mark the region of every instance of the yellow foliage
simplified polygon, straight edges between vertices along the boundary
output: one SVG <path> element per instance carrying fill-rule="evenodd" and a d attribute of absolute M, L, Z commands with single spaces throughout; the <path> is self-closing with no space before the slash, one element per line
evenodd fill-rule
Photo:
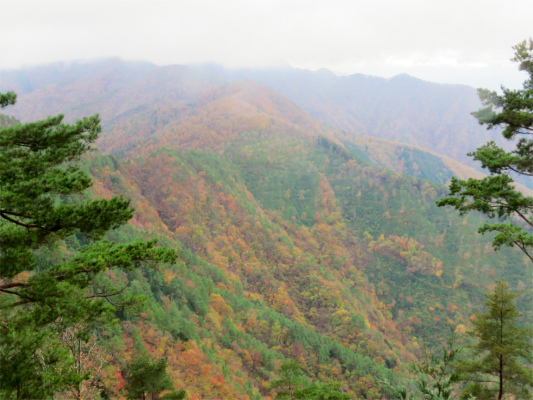
<path fill-rule="evenodd" d="M 455 330 L 455 333 L 464 334 L 466 332 L 466 328 L 465 325 L 461 324 L 457 325 L 457 326 Z"/>
<path fill-rule="evenodd" d="M 300 258 L 301 256 L 301 250 L 296 247 L 295 246 L 292 250 L 292 255 L 297 258 Z"/>
<path fill-rule="evenodd" d="M 222 318 L 215 312 L 208 312 L 205 317 L 205 321 L 211 326 L 214 331 L 222 331 Z"/>
<path fill-rule="evenodd" d="M 210 305 L 220 316 L 224 317 L 233 314 L 233 310 L 225 301 L 220 295 L 216 293 L 212 293 L 210 297 Z"/>
<path fill-rule="evenodd" d="M 170 270 L 171 269 L 166 269 L 164 272 L 164 280 L 166 284 L 169 284 L 172 280 L 177 274 L 178 273 Z"/>

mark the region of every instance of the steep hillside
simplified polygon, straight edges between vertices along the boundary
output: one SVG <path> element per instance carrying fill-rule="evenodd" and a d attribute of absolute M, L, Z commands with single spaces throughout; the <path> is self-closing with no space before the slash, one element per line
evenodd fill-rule
<path fill-rule="evenodd" d="M 307 114 L 277 93 L 259 84 L 252 82 L 238 82 L 230 85 L 221 86 L 200 97 L 173 119 L 158 125 L 147 125 L 152 129 L 147 131 L 135 125 L 136 120 L 118 124 L 104 134 L 100 146 L 107 151 L 116 151 L 124 132 L 127 136 L 124 140 L 125 145 L 134 143 L 140 133 L 147 140 L 141 143 L 142 154 L 147 155 L 150 151 L 163 145 L 167 145 L 184 150 L 191 149 L 208 149 L 212 151 L 222 151 L 230 143 L 248 132 L 255 132 L 259 135 L 309 137 L 330 134 Z"/>
<path fill-rule="evenodd" d="M 289 68 L 258 70 L 226 70 L 213 66 L 177 66 L 159 67 L 146 63 L 129 63 L 113 59 L 99 62 L 49 66 L 18 71 L 3 71 L 0 86 L 4 90 L 17 90 L 22 95 L 14 114 L 22 120 L 40 118 L 69 109 L 69 118 L 99 112 L 105 123 L 125 112 L 129 115 L 153 109 L 154 102 L 172 107 L 189 102 L 220 84 L 244 80 L 253 80 L 263 84 L 280 93 L 320 121 L 332 127 L 359 135 L 367 135 L 392 141 L 412 144 L 465 163 L 472 163 L 465 154 L 492 138 L 469 113 L 481 106 L 474 89 L 466 86 L 429 83 L 406 75 L 386 79 L 358 74 L 341 77 L 325 70 L 315 72 Z"/>
<path fill-rule="evenodd" d="M 330 126 L 358 135 L 365 135 L 414 145 L 471 165 L 471 160 L 465 155 L 490 139 L 491 135 L 470 116 L 470 112 L 479 109 L 481 105 L 475 89 L 467 86 L 438 84 L 424 81 L 407 75 L 400 75 L 387 79 L 359 74 L 347 76 L 337 76 L 326 70 L 313 71 L 293 69 L 288 67 L 268 70 L 249 70 L 229 71 L 219 68 L 211 67 L 205 69 L 223 75 L 230 79 L 253 79 L 266 85 L 282 94 L 320 121 Z"/>
<path fill-rule="evenodd" d="M 475 234 L 480 217 L 459 218 L 453 212 L 436 208 L 433 201 L 444 193 L 444 187 L 368 167 L 340 145 L 322 136 L 301 136 L 289 130 L 282 136 L 267 126 L 255 133 L 241 132 L 228 143 L 223 155 L 194 151 L 183 154 L 170 148 L 184 149 L 177 134 L 176 140 L 150 140 L 150 147 L 143 145 L 122 156 L 133 159 L 122 172 L 145 197 L 141 209 L 155 209 L 163 223 L 178 240 L 206 261 L 241 280 L 245 292 L 264 300 L 268 306 L 290 320 L 297 321 L 359 353 L 369 356 L 374 362 L 391 367 L 399 366 L 418 355 L 421 343 L 433 348 L 441 342 L 447 324 L 468 326 L 470 314 L 482 303 L 484 288 L 502 276 L 518 287 L 527 287 L 530 275 L 519 252 L 493 253 L 488 238 Z M 203 119 L 198 119 L 199 125 L 188 128 L 209 139 Z M 286 349 L 296 343 L 288 340 L 279 351 L 287 358 L 295 355 Z M 527 303 L 529 289 L 521 308 L 530 315 Z M 352 388 L 358 385 L 357 380 L 346 383 Z M 346 372 L 346 362 L 336 358 Z M 370 380 L 374 389 L 379 386 L 375 380 Z M 244 107 L 250 112 L 259 108 Z"/>
<path fill-rule="evenodd" d="M 482 307 L 485 292 L 499 279 L 506 279 L 513 289 L 523 290 L 517 305 L 529 321 L 533 320 L 532 267 L 519 250 L 505 249 L 496 254 L 490 246 L 491 238 L 475 233 L 484 217 L 473 214 L 461 218 L 454 210 L 437 208 L 434 201 L 447 192 L 443 182 L 464 169 L 420 149 L 378 139 L 354 138 L 324 126 L 288 99 L 258 83 L 248 81 L 223 84 L 214 72 L 177 67 L 161 68 L 146 66 L 117 82 L 103 74 L 87 75 L 60 83 L 46 82 L 21 97 L 16 113 L 27 118 L 44 113 L 65 112 L 77 116 L 100 109 L 104 126 L 99 146 L 104 154 L 88 156 L 83 165 L 96 179 L 91 196 L 106 197 L 121 194 L 131 199 L 137 213 L 128 226 L 109 234 L 109 239 L 124 243 L 134 238 L 154 238 L 179 252 L 178 264 L 127 272 L 116 269 L 99 278 L 99 286 L 120 288 L 120 295 L 145 296 L 145 308 L 117 310 L 116 323 L 94 328 L 95 345 L 106 366 L 98 375 L 109 398 L 124 398 L 124 381 L 131 361 L 144 355 L 167 359 L 167 370 L 176 389 L 186 389 L 192 399 L 257 399 L 275 395 L 269 387 L 284 359 L 297 359 L 309 380 L 325 382 L 340 381 L 342 390 L 354 398 L 383 399 L 386 395 L 380 381 L 397 379 L 408 372 L 408 363 L 422 356 L 422 348 L 436 349 L 447 336 L 450 328 L 462 333 L 470 327 L 470 316 Z M 44 269 L 56 257 L 67 257 L 70 250 L 82 248 L 88 239 L 78 235 L 66 240 L 63 247 L 39 255 Z M 40 105 L 47 94 L 56 97 L 50 104 Z M 96 95 L 84 98 L 93 84 Z M 109 91 L 104 84 L 109 78 L 112 82 Z"/>
<path fill-rule="evenodd" d="M 415 146 L 376 138 L 368 136 L 354 136 L 343 133 L 335 136 L 352 152 L 363 160 L 374 166 L 383 167 L 401 174 L 407 175 L 437 183 L 448 184 L 452 175 L 461 179 L 475 178 L 480 179 L 486 175 L 478 171 L 448 157 L 430 152 Z M 529 196 L 533 196 L 533 191 L 529 186 L 533 184 L 527 179 L 518 179 L 515 185 L 521 192 Z"/>
<path fill-rule="evenodd" d="M 121 115 L 129 117 L 140 114 L 144 111 L 166 106 L 171 108 L 178 107 L 191 101 L 220 83 L 222 79 L 209 73 L 182 66 L 157 67 L 148 63 L 136 63 L 126 62 L 116 59 L 105 60 L 105 61 L 89 63 L 57 64 L 13 72 L 2 70 L 0 84 L 1 90 L 13 90 L 19 93 L 19 99 L 11 112 L 22 121 L 28 121 L 65 112 L 68 121 L 72 121 L 83 116 L 98 113 L 102 118 L 104 124 Z"/>
<path fill-rule="evenodd" d="M 446 337 L 447 325 L 468 327 L 470 315 L 480 308 L 485 289 L 502 276 L 515 287 L 526 289 L 519 306 L 531 319 L 531 273 L 519 252 L 493 253 L 487 239 L 474 233 L 480 217 L 460 218 L 451 211 L 435 208 L 434 201 L 444 188 L 362 165 L 325 139 L 271 138 L 252 134 L 227 149 L 224 155 L 192 150 L 185 153 L 163 147 L 150 155 L 123 163 L 104 157 L 94 165 L 98 194 L 124 193 L 133 198 L 138 213 L 131 225 L 157 236 L 170 246 L 180 246 L 181 267 L 121 278 L 150 299 L 146 316 L 126 316 L 114 337 L 121 340 L 119 359 L 128 360 L 136 355 L 135 339 L 151 354 L 170 358 L 169 369 L 178 388 L 185 388 L 199 398 L 258 393 L 267 396 L 266 382 L 273 379 L 280 359 L 297 357 L 310 379 L 342 381 L 344 390 L 356 397 L 381 398 L 378 379 L 393 379 L 386 370 L 405 371 L 405 364 L 419 356 L 422 345 L 434 348 Z M 224 378 L 223 384 L 211 386 L 217 375 Z M 208 368 L 204 379 L 193 378 Z M 124 362 L 116 361 L 114 368 L 125 368 Z M 194 354 L 195 362 L 183 365 Z"/>

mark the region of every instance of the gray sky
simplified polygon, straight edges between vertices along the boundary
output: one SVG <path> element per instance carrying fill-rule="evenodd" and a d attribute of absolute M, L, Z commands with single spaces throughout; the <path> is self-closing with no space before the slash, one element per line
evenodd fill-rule
<path fill-rule="evenodd" d="M 293 67 L 313 69 L 326 68 L 340 74 L 362 73 L 385 77 L 406 73 L 430 81 L 448 83 L 460 83 L 497 89 L 501 83 L 508 87 L 519 88 L 525 77 L 510 60 L 513 53 L 512 46 L 533 35 L 533 0 L 353 0 L 349 1 L 275 0 L 162 1 L 116 0 L 0 0 L 2 19 L 0 26 L 0 68 L 15 68 L 58 61 L 85 60 L 117 55 L 128 60 L 148 60 L 160 65 L 214 62 L 231 67 L 265 67 L 289 63 Z"/>

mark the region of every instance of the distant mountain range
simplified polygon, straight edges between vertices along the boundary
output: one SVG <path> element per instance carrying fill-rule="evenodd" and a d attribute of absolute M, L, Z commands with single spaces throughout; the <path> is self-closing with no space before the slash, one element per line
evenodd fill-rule
<path fill-rule="evenodd" d="M 481 107 L 476 91 L 469 86 L 437 84 L 402 75 L 387 79 L 357 74 L 349 76 L 337 76 L 325 69 L 315 72 L 290 68 L 255 70 L 228 70 L 213 66 L 176 66 L 160 67 L 147 63 L 133 63 L 113 59 L 94 63 L 58 64 L 12 72 L 2 72 L 1 87 L 13 89 L 20 94 L 19 116 L 32 118 L 56 113 L 65 106 L 72 108 L 76 117 L 83 114 L 99 112 L 104 119 L 104 123 L 124 112 L 133 112 L 138 107 L 148 107 L 155 102 L 185 105 L 218 85 L 244 80 L 254 80 L 281 94 L 324 124 L 356 135 L 366 135 L 417 146 L 468 164 L 471 160 L 465 155 L 490 139 L 497 139 L 497 135 L 491 135 L 469 114 Z M 46 97 L 47 101 L 44 106 L 39 100 Z M 63 96 L 61 102 L 56 103 L 59 95 Z"/>
<path fill-rule="evenodd" d="M 259 399 L 274 395 L 269 385 L 284 360 L 296 358 L 311 381 L 342 381 L 342 390 L 354 398 L 381 399 L 386 396 L 381 380 L 394 380 L 408 372 L 408 363 L 422 356 L 424 347 L 439 349 L 450 327 L 464 333 L 473 313 L 481 310 L 487 288 L 500 278 L 522 293 L 518 303 L 529 322 L 533 319 L 531 265 L 516 248 L 493 252 L 490 237 L 475 232 L 485 218 L 474 213 L 461 217 L 454 210 L 436 207 L 435 200 L 447 194 L 446 182 L 453 176 L 465 178 L 482 174 L 464 164 L 465 154 L 492 137 L 468 114 L 480 106 L 474 89 L 464 86 L 434 84 L 403 75 L 388 80 L 360 75 L 339 77 L 327 71 L 310 72 L 288 68 L 232 71 L 213 66 L 158 66 L 112 59 L 90 63 L 58 64 L 0 74 L 0 90 L 14 90 L 20 95 L 16 106 L 4 110 L 25 122 L 64 112 L 68 121 L 98 113 L 104 127 L 97 145 L 101 152 L 84 158 L 82 167 L 94 175 L 93 197 L 126 196 L 137 210 L 129 225 L 109 235 L 109 239 L 126 242 L 136 238 L 154 238 L 180 252 L 178 265 L 131 272 L 114 270 L 104 277 L 147 299 L 145 313 L 118 313 L 119 323 L 105 332 L 100 351 L 114 354 L 102 379 L 112 399 L 122 396 L 120 380 L 127 363 L 141 347 L 153 358 L 166 357 L 175 389 L 186 388 L 194 399 L 214 398 Z M 0 124 L 13 124 L 15 119 L 1 116 Z M 81 245 L 74 239 L 58 251 Z"/>
<path fill-rule="evenodd" d="M 399 144 L 403 143 L 447 158 L 448 171 L 469 171 L 467 175 L 459 173 L 460 177 L 479 175 L 470 168 L 480 170 L 480 165 L 465 154 L 491 139 L 503 146 L 507 144 L 494 132 L 488 132 L 469 113 L 482 107 L 475 90 L 467 86 L 430 83 L 404 74 L 388 79 L 358 74 L 347 76 L 337 76 L 326 70 L 312 71 L 289 68 L 228 70 L 215 65 L 159 67 L 147 62 L 125 62 L 118 59 L 109 59 L 101 61 L 65 64 L 61 63 L 15 71 L 1 71 L 0 90 L 15 90 L 19 95 L 19 101 L 12 113 L 21 120 L 30 120 L 64 112 L 70 121 L 85 115 L 100 114 L 105 130 L 99 145 L 103 151 L 112 152 L 131 146 L 138 139 L 157 133 L 169 137 L 169 130 L 189 129 L 185 125 L 201 123 L 198 118 L 217 118 L 210 112 L 218 107 L 227 108 L 231 102 L 233 112 L 237 112 L 237 102 L 242 107 L 241 118 L 245 118 L 246 107 L 265 123 L 266 114 L 275 109 L 278 115 L 268 123 L 280 124 L 285 115 L 296 120 L 287 122 L 294 128 L 316 133 L 322 129 L 331 132 L 344 133 L 343 137 L 360 147 L 366 137 L 372 137 Z M 399 163 L 391 163 L 389 150 L 389 161 L 384 160 L 384 152 L 378 157 L 372 157 L 374 164 L 396 169 Z M 189 140 L 188 147 L 194 147 L 200 136 Z M 421 170 L 414 175 L 432 178 Z M 530 181 L 521 179 L 520 183 L 533 187 Z M 270 104 L 261 111 L 263 98 Z M 454 160 L 471 168 L 461 167 L 450 160 Z M 309 114 L 299 112 L 290 102 Z M 218 121 L 207 122 L 216 128 Z M 252 80 L 256 85 L 243 83 Z M 275 92 L 267 92 L 266 86 Z M 446 173 L 447 180 L 453 174 Z"/>

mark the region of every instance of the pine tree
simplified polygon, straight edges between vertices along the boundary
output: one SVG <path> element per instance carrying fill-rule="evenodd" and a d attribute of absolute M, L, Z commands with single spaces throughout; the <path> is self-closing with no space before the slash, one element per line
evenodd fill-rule
<path fill-rule="evenodd" d="M 166 371 L 167 364 L 166 359 L 163 358 L 153 362 L 146 357 L 141 357 L 130 364 L 128 368 L 128 374 L 126 378 L 127 384 L 125 388 L 128 393 L 126 398 L 133 399 L 140 399 L 145 400 L 150 398 L 151 400 L 158 399 L 160 392 L 173 389 L 172 383 Z"/>
<path fill-rule="evenodd" d="M 270 384 L 270 389 L 279 390 L 275 398 L 276 399 L 295 399 L 294 394 L 295 391 L 302 388 L 306 382 L 306 377 L 299 364 L 295 361 L 288 361 L 281 366 L 279 370 L 281 377 Z"/>
<path fill-rule="evenodd" d="M 486 304 L 488 312 L 484 314 L 475 314 L 473 321 L 474 329 L 468 333 L 479 342 L 473 346 L 473 354 L 477 359 L 470 361 L 463 360 L 458 363 L 457 371 L 465 376 L 470 383 L 463 394 L 463 398 L 473 395 L 480 400 L 497 398 L 501 400 L 505 394 L 513 394 L 516 399 L 531 399 L 529 389 L 533 383 L 533 371 L 523 366 L 524 362 L 533 363 L 532 330 L 518 327 L 517 320 L 521 315 L 513 301 L 520 293 L 509 292 L 506 282 L 498 282 L 494 292 L 486 296 L 488 300 Z"/>
<path fill-rule="evenodd" d="M 327 383 L 317 382 L 309 383 L 298 362 L 293 360 L 284 363 L 279 370 L 281 378 L 270 383 L 270 388 L 279 390 L 275 398 L 276 399 L 301 400 L 299 399 L 314 400 L 349 400 L 350 396 L 340 391 L 341 382 L 335 382 Z"/>
<path fill-rule="evenodd" d="M 76 374 L 71 354 L 62 347 L 59 339 L 67 327 L 82 323 L 86 325 L 103 320 L 114 310 L 113 299 L 114 291 L 97 291 L 91 286 L 97 276 L 110 268 L 134 269 L 146 262 L 173 262 L 176 256 L 174 251 L 155 247 L 155 241 L 117 245 L 102 239 L 105 233 L 126 223 L 134 215 L 129 201 L 122 198 L 88 200 L 83 192 L 91 186 L 91 178 L 81 170 L 78 161 L 91 147 L 101 130 L 98 116 L 84 118 L 71 125 L 62 123 L 63 116 L 59 115 L 40 121 L 0 128 L 0 372 L 0 395 L 1 399 L 18 398 L 47 398 L 64 388 L 77 384 L 88 376 Z M 46 248 L 51 249 L 75 234 L 90 243 L 63 262 L 45 266 L 39 265 L 35 253 Z M 14 104 L 17 97 L 12 93 L 0 94 L 0 108 Z"/>
<path fill-rule="evenodd" d="M 523 194 L 514 187 L 512 175 L 527 177 L 533 176 L 533 112 L 533 40 L 529 39 L 515 46 L 515 56 L 512 60 L 520 63 L 519 69 L 525 71 L 528 75 L 522 90 L 512 90 L 503 88 L 503 95 L 484 89 L 479 89 L 478 93 L 485 107 L 473 114 L 481 124 L 486 124 L 488 128 L 503 127 L 502 135 L 508 140 L 517 140 L 515 150 L 508 152 L 501 148 L 493 140 L 468 155 L 481 162 L 482 167 L 489 171 L 490 176 L 480 179 L 461 180 L 453 177 L 450 186 L 450 197 L 442 199 L 436 203 L 440 206 L 452 205 L 463 214 L 472 210 L 480 211 L 492 218 L 497 217 L 504 220 L 493 223 L 487 223 L 480 227 L 479 232 L 497 232 L 492 245 L 497 249 L 503 246 L 511 247 L 516 246 L 533 261 L 533 237 L 530 232 L 533 227 L 533 198 Z"/>
<path fill-rule="evenodd" d="M 463 349 L 455 345 L 456 337 L 454 332 L 447 341 L 447 345 L 442 348 L 442 354 L 430 354 L 426 349 L 424 353 L 424 358 L 416 363 L 412 363 L 410 368 L 413 374 L 408 386 L 402 385 L 391 385 L 387 382 L 383 382 L 388 391 L 395 400 L 406 400 L 422 398 L 426 400 L 449 400 L 453 398 L 453 393 L 459 380 L 459 375 L 453 370 L 453 366 Z"/>
<path fill-rule="evenodd" d="M 298 400 L 350 400 L 350 395 L 340 392 L 341 382 L 333 382 L 331 383 L 313 383 L 306 387 L 302 389 L 297 390 L 294 394 L 294 398 Z"/>

